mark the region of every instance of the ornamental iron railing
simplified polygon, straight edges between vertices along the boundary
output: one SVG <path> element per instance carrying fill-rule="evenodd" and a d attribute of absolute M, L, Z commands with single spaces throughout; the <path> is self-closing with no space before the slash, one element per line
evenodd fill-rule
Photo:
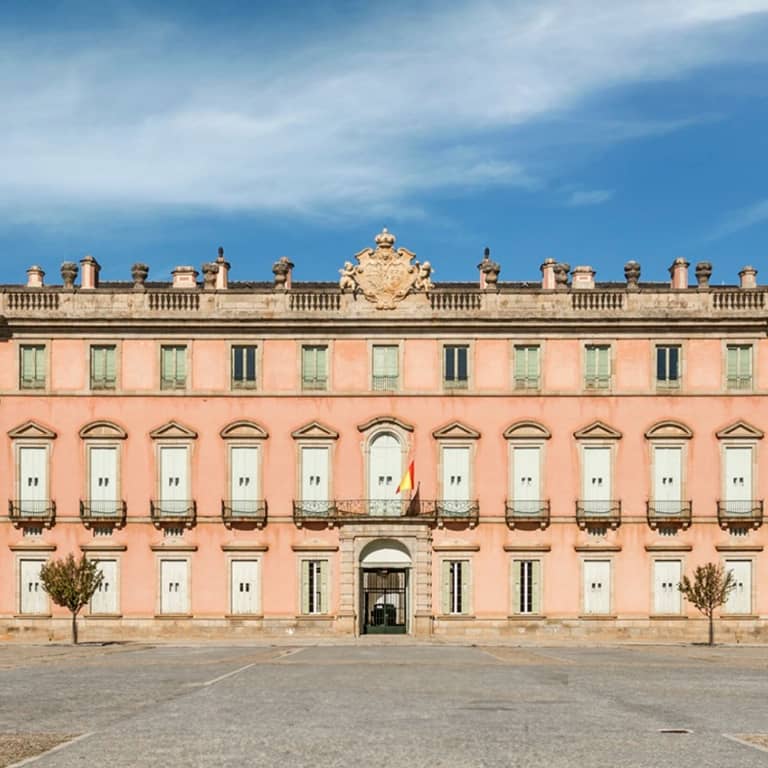
<path fill-rule="evenodd" d="M 586 527 L 592 525 L 608 525 L 615 528 L 621 521 L 621 500 L 594 500 L 580 499 L 576 501 L 576 516 L 577 524 L 582 527 Z"/>
<path fill-rule="evenodd" d="M 692 516 L 692 501 L 688 500 L 650 500 L 646 502 L 647 514 L 647 519 L 651 528 L 655 528 L 660 524 L 665 524 L 669 525 L 678 524 L 682 525 L 686 527 L 690 524 Z"/>
<path fill-rule="evenodd" d="M 253 523 L 259 526 L 263 526 L 266 522 L 267 514 L 267 505 L 266 500 L 244 500 L 230 499 L 228 500 L 222 500 L 221 506 L 222 512 L 222 518 L 225 524 L 236 523 Z"/>
<path fill-rule="evenodd" d="M 757 527 L 763 523 L 763 500 L 717 500 L 717 514 L 719 523 L 724 527 L 733 524 L 747 524 Z"/>
<path fill-rule="evenodd" d="M 550 523 L 550 500 L 507 499 L 505 503 L 505 516 L 507 524 L 512 527 L 519 523 L 537 523 L 543 528 Z"/>
<path fill-rule="evenodd" d="M 54 522 L 56 510 L 56 502 L 50 499 L 36 500 L 14 499 L 16 500 L 9 500 L 8 506 L 10 519 L 15 523 L 26 522 L 39 522 L 49 526 Z"/>
<path fill-rule="evenodd" d="M 112 523 L 120 526 L 124 525 L 126 517 L 126 502 L 122 500 L 95 500 L 80 500 L 79 504 L 81 521 L 88 527 L 95 524 L 106 523 Z"/>

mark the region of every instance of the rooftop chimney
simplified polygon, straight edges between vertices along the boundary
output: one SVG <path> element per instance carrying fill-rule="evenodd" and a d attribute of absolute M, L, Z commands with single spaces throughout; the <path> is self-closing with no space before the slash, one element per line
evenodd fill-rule
<path fill-rule="evenodd" d="M 746 266 L 739 272 L 740 282 L 740 288 L 745 289 L 755 289 L 757 286 L 756 275 L 757 277 L 757 270 L 751 266 Z"/>
<path fill-rule="evenodd" d="M 593 289 L 595 286 L 594 275 L 595 277 L 595 270 L 589 266 L 575 266 L 571 273 L 573 289 Z"/>
<path fill-rule="evenodd" d="M 676 258 L 669 269 L 671 280 L 671 289 L 688 289 L 688 271 L 689 263 L 683 258 Z"/>
<path fill-rule="evenodd" d="M 32 265 L 27 271 L 28 278 L 26 287 L 31 288 L 42 288 L 44 284 L 43 280 L 45 273 L 43 269 L 36 265 Z"/>
<path fill-rule="evenodd" d="M 96 260 L 92 255 L 87 255 L 80 261 L 81 269 L 81 289 L 94 289 L 98 287 L 99 279 L 100 266 Z"/>
<path fill-rule="evenodd" d="M 540 267 L 542 274 L 542 290 L 554 290 L 556 286 L 555 277 L 555 269 L 556 261 L 552 258 L 547 258 Z"/>
<path fill-rule="evenodd" d="M 229 262 L 225 261 L 224 256 L 224 251 L 223 247 L 218 247 L 218 255 L 215 263 L 218 267 L 218 271 L 216 275 L 216 281 L 215 285 L 216 289 L 228 289 L 228 273 L 231 266 Z"/>
<path fill-rule="evenodd" d="M 179 289 L 193 289 L 197 288 L 197 280 L 198 272 L 193 266 L 186 265 L 182 266 L 177 266 L 172 272 L 172 287 Z"/>

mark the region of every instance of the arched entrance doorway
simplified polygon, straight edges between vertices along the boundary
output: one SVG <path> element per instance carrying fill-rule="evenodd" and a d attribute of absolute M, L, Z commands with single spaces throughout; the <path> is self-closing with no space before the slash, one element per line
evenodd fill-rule
<path fill-rule="evenodd" d="M 395 540 L 384 539 L 369 543 L 361 552 L 360 559 L 361 589 L 361 633 L 366 634 L 406 634 L 409 630 L 409 577 L 412 561 L 409 551 L 403 544 Z"/>

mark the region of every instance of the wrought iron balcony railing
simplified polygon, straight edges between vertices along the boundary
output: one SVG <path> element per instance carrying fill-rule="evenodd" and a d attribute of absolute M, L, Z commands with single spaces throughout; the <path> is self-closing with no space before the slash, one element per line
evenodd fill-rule
<path fill-rule="evenodd" d="M 85 526 L 89 527 L 103 523 L 106 524 L 114 524 L 120 527 L 125 524 L 126 514 L 126 503 L 122 500 L 89 500 L 80 500 L 80 516 Z"/>
<path fill-rule="evenodd" d="M 233 500 L 222 500 L 221 506 L 222 512 L 222 518 L 224 522 L 228 527 L 233 523 L 252 523 L 261 528 L 266 522 L 267 514 L 267 505 L 266 500 Z"/>
<path fill-rule="evenodd" d="M 293 500 L 293 518 L 297 526 L 301 526 L 303 522 L 319 522 L 332 523 L 336 521 L 338 514 L 335 500 Z"/>
<path fill-rule="evenodd" d="M 340 521 L 361 522 L 368 520 L 382 520 L 403 518 L 435 520 L 436 510 L 434 501 L 423 501 L 419 499 L 353 499 L 351 500 L 338 500 L 336 504 Z"/>
<path fill-rule="evenodd" d="M 41 500 L 22 500 L 17 499 L 8 501 L 9 516 L 15 524 L 28 522 L 33 523 L 40 523 L 48 527 L 52 525 L 55 519 L 56 507 L 55 501 L 49 499 Z"/>
<path fill-rule="evenodd" d="M 196 519 L 196 500 L 160 500 L 150 500 L 150 515 L 152 520 L 155 524 L 172 523 L 182 523 L 188 526 L 193 525 Z"/>
<path fill-rule="evenodd" d="M 447 522 L 459 522 L 468 523 L 471 527 L 477 524 L 479 517 L 479 500 L 449 500 L 441 499 L 434 502 L 438 524 L 442 525 Z"/>
<path fill-rule="evenodd" d="M 550 500 L 522 500 L 508 499 L 505 504 L 505 510 L 506 522 L 513 529 L 517 523 L 538 523 L 542 529 L 548 525 L 550 520 Z"/>
<path fill-rule="evenodd" d="M 607 525 L 613 528 L 617 527 L 621 521 L 621 500 L 591 500 L 579 499 L 576 503 L 576 516 L 577 524 L 583 528 L 590 526 L 603 525 Z"/>
<path fill-rule="evenodd" d="M 688 500 L 650 500 L 646 502 L 648 524 L 654 529 L 661 525 L 681 525 L 686 528 L 690 525 L 692 516 L 692 501 Z"/>
<path fill-rule="evenodd" d="M 739 501 L 717 500 L 717 509 L 718 521 L 722 527 L 740 523 L 759 527 L 763 521 L 763 500 L 745 500 Z"/>

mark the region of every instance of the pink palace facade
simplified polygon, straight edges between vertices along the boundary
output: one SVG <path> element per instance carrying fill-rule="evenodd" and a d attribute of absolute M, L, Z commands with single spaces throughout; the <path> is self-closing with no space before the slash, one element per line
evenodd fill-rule
<path fill-rule="evenodd" d="M 754 268 L 744 267 L 728 286 L 710 285 L 711 264 L 674 260 L 669 283 L 642 283 L 639 263 L 627 262 L 623 283 L 596 283 L 593 269 L 545 260 L 540 284 L 504 282 L 487 252 L 474 283 L 441 283 L 385 230 L 329 283 L 298 283 L 287 257 L 276 262 L 269 282 L 231 282 L 223 253 L 201 268 L 177 267 L 170 282 L 148 282 L 148 265 L 134 264 L 131 283 L 99 283 L 99 265 L 92 256 L 62 265 L 60 285 L 46 285 L 40 268 L 29 268 L 27 284 L 0 286 L 0 449 L 3 459 L 0 492 L 8 502 L 0 521 L 0 638 L 66 639 L 68 614 L 51 604 L 38 579 L 41 563 L 74 552 L 99 561 L 105 580 L 81 619 L 82 639 L 344 637 L 376 633 L 536 641 L 644 639 L 702 640 L 704 619 L 678 595 L 677 582 L 702 562 L 723 562 L 738 585 L 718 616 L 718 638 L 742 643 L 768 638 L 768 561 L 762 503 L 768 492 L 768 408 L 768 307 Z M 414 463 L 415 489 L 396 492 L 410 462 Z"/>

